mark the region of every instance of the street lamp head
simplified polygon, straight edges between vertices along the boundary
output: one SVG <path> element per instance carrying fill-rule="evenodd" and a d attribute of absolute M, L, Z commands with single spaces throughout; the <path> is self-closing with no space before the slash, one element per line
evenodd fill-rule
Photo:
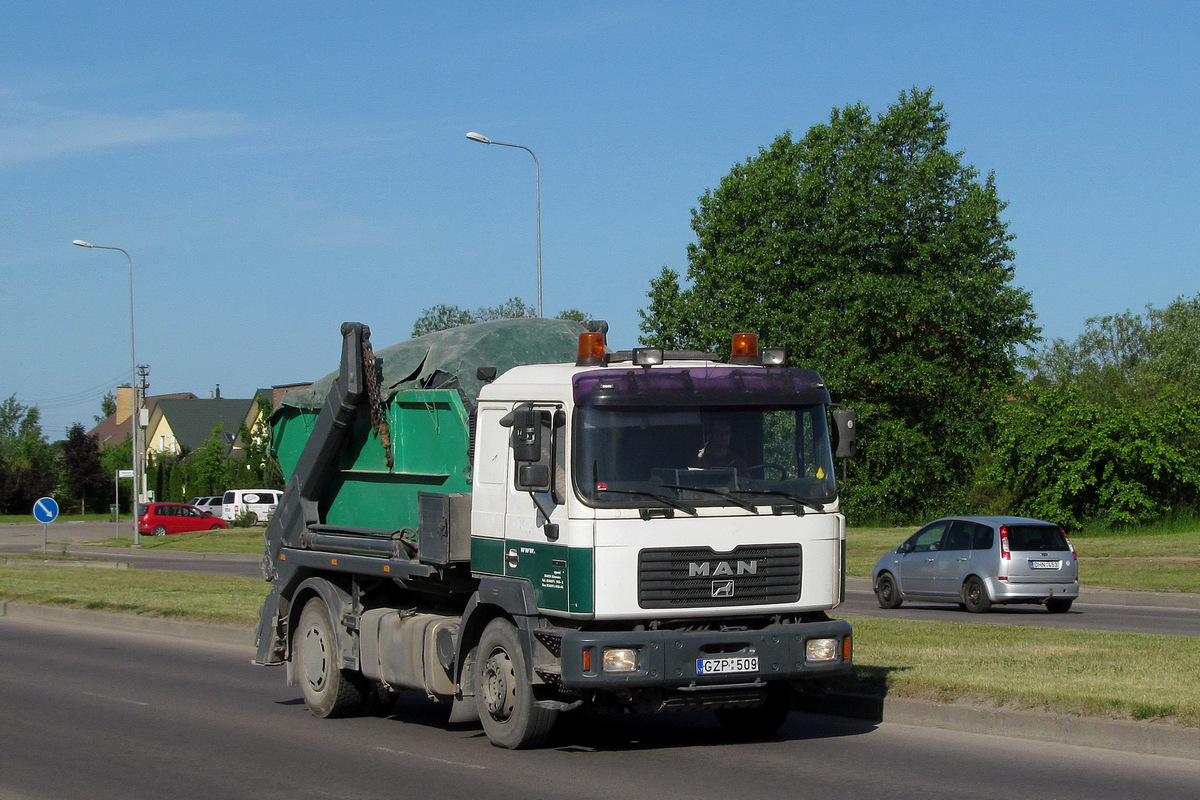
<path fill-rule="evenodd" d="M 491 144 L 492 142 L 489 138 L 477 132 L 467 132 L 466 137 L 470 140 L 486 144 Z"/>
<path fill-rule="evenodd" d="M 85 241 L 77 239 L 73 241 L 73 245 L 90 248 L 94 247 L 93 245 Z"/>

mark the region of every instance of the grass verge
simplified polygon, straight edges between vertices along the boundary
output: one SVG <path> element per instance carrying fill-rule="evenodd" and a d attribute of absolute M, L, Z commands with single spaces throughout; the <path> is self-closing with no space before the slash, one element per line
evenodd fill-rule
<path fill-rule="evenodd" d="M 220 529 L 213 531 L 198 531 L 157 537 L 145 535 L 140 536 L 140 549 L 144 551 L 157 549 L 179 551 L 207 553 L 247 553 L 262 554 L 264 546 L 262 527 Z M 91 542 L 90 544 L 105 547 L 128 548 L 132 546 L 132 538 L 120 537 Z"/>
<path fill-rule="evenodd" d="M 213 574 L 117 569 L 83 569 L 65 566 L 9 563 L 0 565 L 0 599 L 17 602 L 102 611 L 141 614 L 172 619 L 183 619 L 213 623 L 251 625 L 257 620 L 258 609 L 267 591 L 267 584 L 261 579 Z"/>
<path fill-rule="evenodd" d="M 1200 683 L 1194 678 L 1194 665 L 1200 657 L 1200 638 L 1117 633 L 1051 628 L 851 617 L 855 638 L 855 675 L 838 688 L 871 695 L 927 699 L 940 702 L 965 701 L 1006 708 L 1039 709 L 1082 716 L 1167 721 L 1200 728 Z"/>

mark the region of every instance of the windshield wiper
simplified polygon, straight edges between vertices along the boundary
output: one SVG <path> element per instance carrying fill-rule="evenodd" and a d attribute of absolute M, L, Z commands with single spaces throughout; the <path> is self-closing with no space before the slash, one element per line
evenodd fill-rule
<path fill-rule="evenodd" d="M 672 485 L 664 484 L 663 488 L 697 492 L 714 495 L 722 498 L 745 510 L 758 514 L 759 512 L 754 504 L 734 497 L 732 493 L 728 491 L 709 487 L 701 487 L 678 485 Z"/>
<path fill-rule="evenodd" d="M 817 512 L 823 512 L 825 508 L 823 504 L 803 498 L 797 495 L 779 490 L 762 489 L 760 490 L 735 490 L 734 493 L 741 495 L 765 495 L 783 497 L 795 503 L 806 507 Z"/>
<path fill-rule="evenodd" d="M 630 495 L 650 497 L 678 510 L 693 516 L 698 516 L 697 509 L 693 506 L 683 503 L 663 494 L 636 490 L 627 490 L 607 488 L 602 491 L 598 491 L 598 494 L 615 494 Z"/>

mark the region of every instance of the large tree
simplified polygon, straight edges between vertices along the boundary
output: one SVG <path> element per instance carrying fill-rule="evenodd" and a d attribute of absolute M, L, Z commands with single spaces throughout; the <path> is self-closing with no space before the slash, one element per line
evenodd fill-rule
<path fill-rule="evenodd" d="M 1056 339 L 1038 350 L 1026 363 L 1032 376 L 1028 386 L 1005 403 L 999 418 L 1000 436 L 987 470 L 981 471 L 980 489 L 998 500 L 996 506 L 1069 524 L 1138 524 L 1171 514 L 1193 512 L 1200 507 L 1200 468 L 1194 456 L 1200 446 L 1200 294 L 1191 298 L 1179 297 L 1162 310 L 1148 305 L 1144 316 L 1129 312 L 1091 318 L 1075 342 Z"/>
<path fill-rule="evenodd" d="M 912 90 L 876 118 L 861 104 L 833 110 L 829 123 L 815 126 L 798 142 L 787 133 L 732 170 L 692 213 L 696 242 L 688 247 L 687 286 L 667 267 L 651 284 L 649 308 L 641 312 L 644 340 L 663 347 L 721 350 L 735 331 L 756 331 L 766 344 L 788 347 L 793 361 L 820 369 L 835 399 L 859 410 L 863 432 L 847 497 L 858 516 L 900 521 L 938 510 L 962 507 L 975 456 L 987 443 L 996 400 L 1005 396 L 1017 375 L 1017 347 L 1038 337 L 1029 295 L 1013 285 L 1013 252 L 992 173 L 981 182 L 978 171 L 947 147 L 948 118 L 929 90 Z"/>
<path fill-rule="evenodd" d="M 0 403 L 0 513 L 32 513 L 33 504 L 39 497 L 50 494 L 57 483 L 58 478 L 51 445 L 46 442 L 41 429 L 39 409 L 18 403 L 13 395 Z"/>
<path fill-rule="evenodd" d="M 1056 339 L 1039 349 L 1026 363 L 1035 384 L 1075 387 L 1085 399 L 1102 403 L 1111 403 L 1132 398 L 1148 401 L 1161 397 L 1200 397 L 1200 304 L 1200 293 L 1190 298 L 1178 297 L 1162 310 L 1148 304 L 1144 315 L 1136 315 L 1129 310 L 1120 314 L 1088 318 L 1084 332 L 1073 342 Z"/>
<path fill-rule="evenodd" d="M 107 475 L 102 464 L 97 438 L 88 434 L 81 423 L 75 423 L 69 430 L 61 452 L 63 478 L 68 496 L 80 505 L 80 512 L 98 511 L 111 503 L 113 496 L 113 479 Z"/>

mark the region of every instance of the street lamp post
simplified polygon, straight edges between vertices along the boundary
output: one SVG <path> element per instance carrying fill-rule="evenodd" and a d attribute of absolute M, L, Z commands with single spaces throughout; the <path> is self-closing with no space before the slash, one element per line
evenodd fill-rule
<path fill-rule="evenodd" d="M 139 450 L 140 403 L 137 386 L 134 327 L 133 263 L 129 253 L 120 247 L 102 246 L 94 245 L 82 240 L 74 240 L 73 245 L 94 249 L 102 249 L 120 251 L 126 256 L 129 266 L 129 296 L 130 316 L 129 323 L 131 376 L 130 385 L 131 396 L 132 464 L 134 476 L 134 488 L 132 501 L 133 533 L 133 546 L 140 546 L 137 505 L 140 501 L 143 481 L 141 466 L 142 460 Z"/>
<path fill-rule="evenodd" d="M 543 317 L 542 296 L 542 265 L 541 242 L 540 193 L 540 166 L 536 154 L 529 148 L 524 145 L 494 141 L 477 132 L 467 132 L 466 138 L 484 144 L 492 144 L 522 149 L 529 153 L 533 158 L 535 166 L 535 179 L 537 226 L 537 314 L 539 318 Z"/>

